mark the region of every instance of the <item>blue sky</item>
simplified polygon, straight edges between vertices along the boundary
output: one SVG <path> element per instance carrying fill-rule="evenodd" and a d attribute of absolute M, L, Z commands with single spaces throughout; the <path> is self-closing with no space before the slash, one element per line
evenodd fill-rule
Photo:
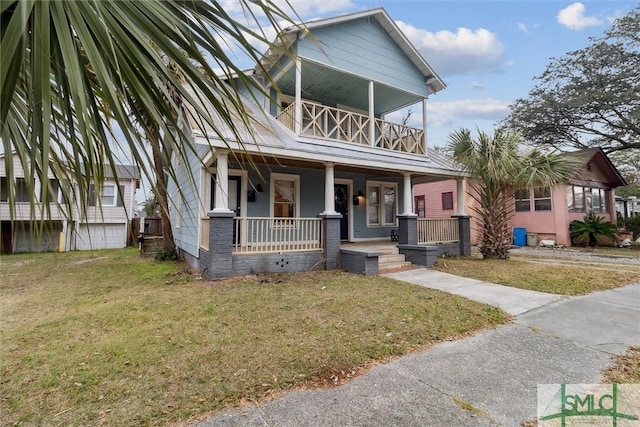
<path fill-rule="evenodd" d="M 451 131 L 462 127 L 492 131 L 496 122 L 508 114 L 508 105 L 518 98 L 526 97 L 534 83 L 534 77 L 542 73 L 552 58 L 590 45 L 589 37 L 601 37 L 614 19 L 625 15 L 638 4 L 634 1 L 536 1 L 388 0 L 290 0 L 292 5 L 300 17 L 305 21 L 375 8 L 383 6 L 413 44 L 447 84 L 447 88 L 428 98 L 428 142 L 430 146 L 445 144 Z M 230 12 L 237 8 L 236 0 L 227 0 Z M 415 114 L 416 127 L 421 127 L 421 118 Z"/>

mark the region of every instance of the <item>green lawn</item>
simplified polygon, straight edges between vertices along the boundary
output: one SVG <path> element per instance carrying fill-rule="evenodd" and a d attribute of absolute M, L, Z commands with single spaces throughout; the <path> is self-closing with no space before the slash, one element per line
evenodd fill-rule
<path fill-rule="evenodd" d="M 552 260 L 547 260 L 540 258 L 535 258 L 535 262 L 525 261 L 523 255 L 518 259 L 496 260 L 484 260 L 477 258 L 442 258 L 438 260 L 438 265 L 432 268 L 439 271 L 490 282 L 519 288 L 564 295 L 579 295 L 613 288 L 640 281 L 640 266 L 611 266 L 603 268 L 597 266 L 552 264 Z"/>
<path fill-rule="evenodd" d="M 0 256 L 0 368 L 2 372 L 0 411 L 5 425 L 155 425 L 179 422 L 243 404 L 269 398 L 292 388 L 341 383 L 363 372 L 374 363 L 422 349 L 436 342 L 463 336 L 509 321 L 507 315 L 495 308 L 451 295 L 379 277 L 367 277 L 338 272 L 327 272 L 235 278 L 211 283 L 190 274 L 183 263 L 162 263 L 139 257 L 134 249 L 106 251 Z"/>

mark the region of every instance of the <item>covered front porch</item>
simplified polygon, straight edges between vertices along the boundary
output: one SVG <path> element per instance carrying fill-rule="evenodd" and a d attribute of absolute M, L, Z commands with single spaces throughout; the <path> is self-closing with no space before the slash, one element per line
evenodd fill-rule
<path fill-rule="evenodd" d="M 253 172 L 235 160 L 229 160 L 228 151 L 216 150 L 215 162 L 203 171 L 202 180 L 210 185 L 210 189 L 203 192 L 202 206 L 212 206 L 201 214 L 199 236 L 200 257 L 210 278 L 224 277 L 235 274 L 268 273 L 342 268 L 371 275 L 371 268 L 366 271 L 350 268 L 351 260 L 376 251 L 376 245 L 393 246 L 413 264 L 427 265 L 443 253 L 464 254 L 468 220 L 463 210 L 450 218 L 418 218 L 414 211 L 413 186 L 416 180 L 441 178 L 417 173 L 383 171 L 352 167 L 332 162 L 306 162 L 281 160 L 280 164 L 270 163 L 256 166 Z"/>

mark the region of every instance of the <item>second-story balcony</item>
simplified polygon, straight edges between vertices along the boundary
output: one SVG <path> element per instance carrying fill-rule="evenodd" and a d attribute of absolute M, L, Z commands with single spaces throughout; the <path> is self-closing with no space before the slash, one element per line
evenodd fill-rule
<path fill-rule="evenodd" d="M 277 120 L 291 130 L 300 135 L 344 142 L 419 155 L 426 155 L 426 146 L 424 130 L 376 118 L 372 119 L 366 115 L 337 108 L 306 100 L 302 100 L 299 108 L 295 102 L 290 104 L 276 115 Z M 300 114 L 301 119 L 297 123 L 295 114 Z"/>

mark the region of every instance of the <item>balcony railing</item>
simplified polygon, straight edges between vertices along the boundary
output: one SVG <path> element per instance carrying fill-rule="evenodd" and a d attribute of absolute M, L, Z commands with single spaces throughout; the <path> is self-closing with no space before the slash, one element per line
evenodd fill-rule
<path fill-rule="evenodd" d="M 322 219 L 316 218 L 277 218 L 239 217 L 234 219 L 234 240 L 233 253 L 239 253 L 309 251 L 322 250 Z"/>
<path fill-rule="evenodd" d="M 330 139 L 345 142 L 416 154 L 426 154 L 426 149 L 423 130 L 375 118 L 374 123 L 373 135 L 370 134 L 370 120 L 369 116 L 340 109 L 309 101 L 302 101 L 301 135 Z M 295 116 L 296 104 L 292 103 L 280 112 L 275 118 L 285 126 L 295 132 Z"/>
<path fill-rule="evenodd" d="M 458 219 L 454 218 L 418 218 L 417 226 L 418 238 L 418 244 L 431 244 L 446 243 L 459 242 L 459 236 Z"/>

